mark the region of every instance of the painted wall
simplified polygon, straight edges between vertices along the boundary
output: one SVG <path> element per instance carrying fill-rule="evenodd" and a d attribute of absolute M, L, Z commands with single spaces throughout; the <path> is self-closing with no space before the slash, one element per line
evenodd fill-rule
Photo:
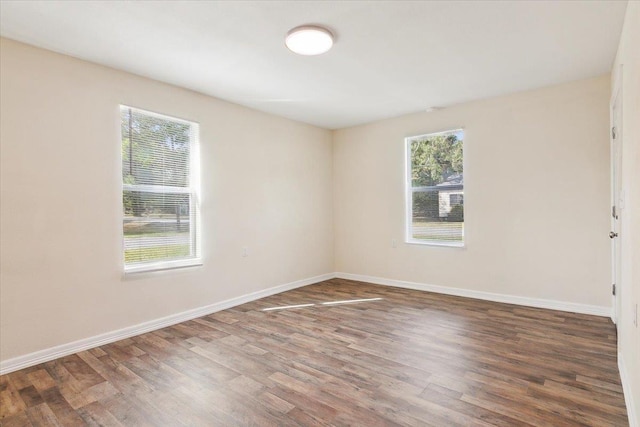
<path fill-rule="evenodd" d="M 332 194 L 332 148 L 330 131 L 280 118 L 172 86 L 4 39 L 0 40 L 1 91 L 1 189 L 0 328 L 2 360 L 144 322 L 275 286 L 333 271 Z M 120 103 L 199 122 L 201 135 L 203 267 L 124 277 L 122 265 L 119 112 Z M 249 247 L 249 257 L 241 258 L 241 247 Z"/>
<path fill-rule="evenodd" d="M 609 76 L 450 107 L 439 112 L 410 115 L 332 132 L 258 112 L 183 89 L 7 40 L 1 39 L 0 107 L 1 177 L 0 360 L 7 359 L 279 285 L 333 271 L 604 307 L 610 306 L 608 122 Z M 202 153 L 204 267 L 122 277 L 119 112 L 120 103 L 200 122 Z M 404 245 L 404 137 L 463 126 L 465 130 L 466 249 Z M 243 246 L 249 247 L 250 257 L 240 257 Z"/>
<path fill-rule="evenodd" d="M 605 307 L 610 307 L 609 196 L 609 142 L 608 135 L 609 75 L 597 78 L 455 106 L 435 112 L 415 114 L 336 131 L 334 135 L 334 211 L 336 271 L 388 279 Z M 405 182 L 404 137 L 459 128 L 465 128 L 465 249 L 404 244 L 405 214 Z M 398 241 L 397 249 L 392 247 L 392 238 Z"/>
<path fill-rule="evenodd" d="M 622 256 L 622 279 L 620 284 L 621 310 L 621 317 L 618 323 L 619 346 L 621 366 L 626 373 L 628 387 L 625 391 L 625 396 L 628 401 L 628 407 L 635 408 L 635 426 L 640 426 L 640 325 L 633 323 L 636 316 L 636 307 L 640 302 L 640 3 L 631 1 L 628 5 L 620 43 L 612 74 L 612 84 L 621 83 L 622 97 L 622 132 L 623 146 L 622 189 L 625 195 L 624 205 L 620 217 L 622 222 L 620 232 Z"/>

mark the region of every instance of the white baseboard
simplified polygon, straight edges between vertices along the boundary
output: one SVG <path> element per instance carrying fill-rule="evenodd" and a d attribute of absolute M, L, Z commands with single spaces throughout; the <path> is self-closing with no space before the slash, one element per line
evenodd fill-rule
<path fill-rule="evenodd" d="M 626 406 L 629 424 L 630 427 L 640 427 L 640 420 L 637 418 L 640 414 L 636 413 L 637 403 L 640 404 L 633 396 L 631 387 L 630 380 L 622 354 L 618 352 L 618 364 L 619 370 Z"/>
<path fill-rule="evenodd" d="M 2 375 L 21 369 L 59 358 L 68 355 L 159 329 L 226 309 L 252 301 L 293 289 L 331 279 L 336 276 L 332 273 L 308 278 L 273 287 L 216 303 L 153 320 L 110 332 L 45 349 L 3 361 L 0 361 L 0 375 Z"/>
<path fill-rule="evenodd" d="M 573 303 L 500 294 L 464 289 L 425 284 L 346 273 L 336 272 L 304 279 L 259 291 L 213 304 L 179 313 L 95 336 L 68 343 L 20 356 L 0 362 L 0 376 L 21 369 L 75 353 L 186 321 L 282 292 L 334 278 L 348 279 L 376 284 L 479 299 L 512 304 L 602 316 L 611 316 L 611 308 Z"/>
<path fill-rule="evenodd" d="M 339 278 L 359 281 L 382 285 L 411 289 L 437 293 L 471 298 L 532 307 L 549 309 L 607 317 L 612 316 L 612 311 L 611 307 L 590 305 L 559 301 L 525 297 L 494 293 L 465 289 L 403 281 L 348 273 L 336 272 L 334 277 Z"/>

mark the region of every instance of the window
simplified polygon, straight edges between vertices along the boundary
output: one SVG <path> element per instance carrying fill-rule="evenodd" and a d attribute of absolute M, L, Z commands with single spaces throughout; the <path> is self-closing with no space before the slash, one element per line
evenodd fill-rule
<path fill-rule="evenodd" d="M 198 124 L 121 105 L 122 161 L 123 238 L 125 272 L 154 270 L 197 265 L 201 264 L 200 255 L 198 133 Z"/>
<path fill-rule="evenodd" d="M 407 168 L 407 242 L 453 246 L 462 246 L 464 242 L 464 196 L 463 173 L 463 131 L 461 129 L 406 138 Z"/>

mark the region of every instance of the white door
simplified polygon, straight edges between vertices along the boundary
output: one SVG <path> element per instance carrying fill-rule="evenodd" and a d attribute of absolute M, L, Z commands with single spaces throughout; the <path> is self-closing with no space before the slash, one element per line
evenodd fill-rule
<path fill-rule="evenodd" d="M 612 263 L 613 305 L 613 320 L 618 325 L 618 321 L 620 314 L 620 303 L 622 295 L 621 272 L 621 243 L 620 235 L 621 215 L 623 214 L 624 200 L 621 187 L 622 157 L 621 112 L 622 105 L 621 92 L 619 88 L 614 93 L 611 105 L 611 182 L 612 189 L 611 194 L 611 230 L 609 236 L 611 239 Z"/>

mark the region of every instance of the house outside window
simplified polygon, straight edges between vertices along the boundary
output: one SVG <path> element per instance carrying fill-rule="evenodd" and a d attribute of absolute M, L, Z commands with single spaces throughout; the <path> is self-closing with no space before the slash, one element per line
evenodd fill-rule
<path fill-rule="evenodd" d="M 461 129 L 410 137 L 405 139 L 407 159 L 407 178 L 406 191 L 407 207 L 406 242 L 413 243 L 452 246 L 464 246 L 464 195 L 463 144 L 464 134 Z"/>
<path fill-rule="evenodd" d="M 198 124 L 183 120 L 121 105 L 122 192 L 123 210 L 123 247 L 125 272 L 137 272 L 201 265 L 199 199 Z"/>

